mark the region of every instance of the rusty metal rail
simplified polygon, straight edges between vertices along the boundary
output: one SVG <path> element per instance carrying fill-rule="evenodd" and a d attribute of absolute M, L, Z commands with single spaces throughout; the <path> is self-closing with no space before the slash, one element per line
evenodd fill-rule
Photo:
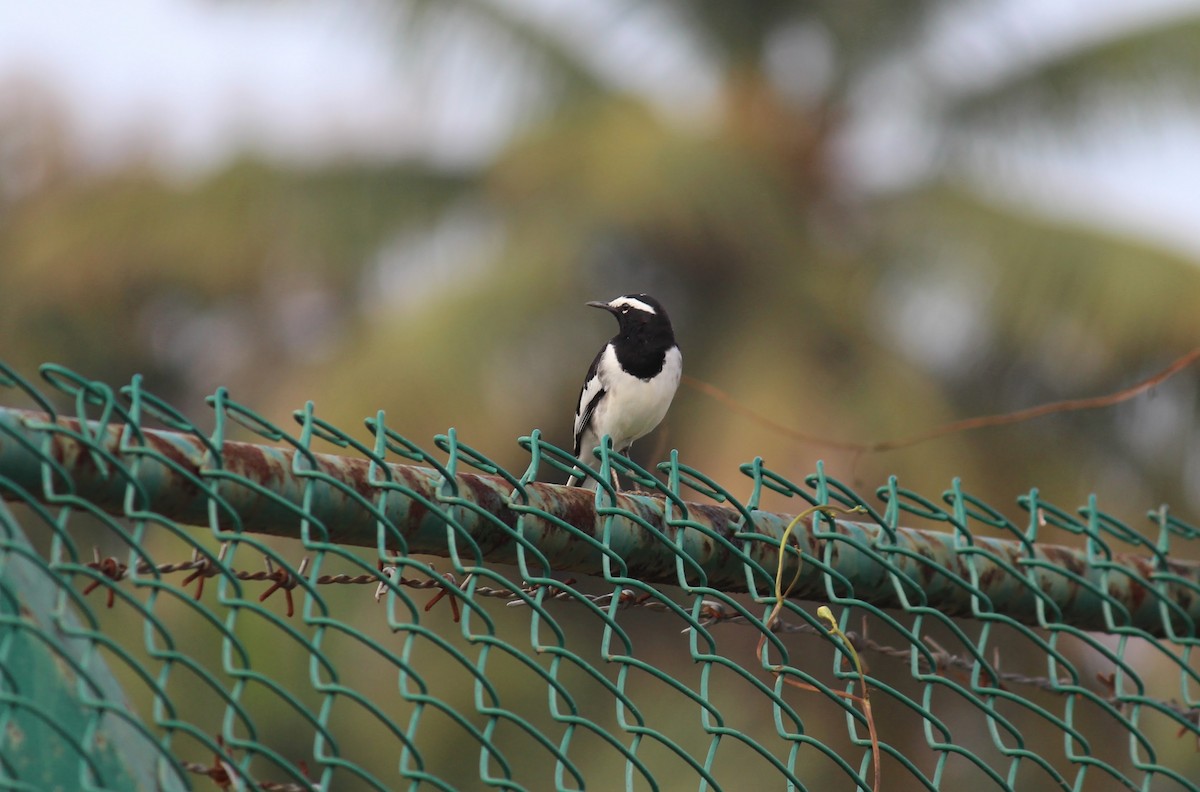
<path fill-rule="evenodd" d="M 367 459 L 230 441 L 216 447 L 191 434 L 143 429 L 131 434 L 123 423 L 103 425 L 20 410 L 0 409 L 0 471 L 29 492 L 43 491 L 46 501 L 79 497 L 118 517 L 147 511 L 183 524 L 208 525 L 214 495 L 241 519 L 240 531 L 295 537 L 298 514 L 305 513 L 321 541 L 445 556 L 462 537 L 489 562 L 516 564 L 520 548 L 517 533 L 541 552 L 554 572 L 601 574 L 608 549 L 648 584 L 680 584 L 680 558 L 694 583 L 732 591 L 748 591 L 747 562 L 763 570 L 776 570 L 779 540 L 793 516 L 689 502 L 679 507 L 662 496 L 619 493 L 609 508 L 598 507 L 594 491 L 532 481 L 517 488 L 504 477 L 460 472 L 452 480 L 433 468 L 391 463 L 384 467 Z M 999 539 L 818 517 L 795 526 L 793 537 L 811 563 L 801 564 L 794 597 L 828 601 L 831 577 L 854 581 L 854 597 L 883 609 L 917 599 L 951 616 L 997 613 L 1031 626 L 1059 620 L 1083 629 L 1135 628 L 1158 637 L 1200 621 L 1200 564 L 1131 554 L 1116 554 L 1098 566 L 1086 551 L 1051 544 Z M 141 459 L 136 468 L 106 462 L 110 460 Z M 51 475 L 41 463 L 44 454 L 55 462 Z M 784 567 L 789 580 L 795 570 L 794 554 Z M 772 578 L 760 576 L 758 585 L 769 588 Z"/>

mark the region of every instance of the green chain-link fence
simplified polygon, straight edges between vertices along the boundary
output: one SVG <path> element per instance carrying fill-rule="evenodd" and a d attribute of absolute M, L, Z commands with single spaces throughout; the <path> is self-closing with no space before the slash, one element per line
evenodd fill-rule
<path fill-rule="evenodd" d="M 1200 575 L 1198 532 L 1161 507 L 1140 532 L 1089 504 L 1072 513 L 1030 492 L 1018 500 L 1026 517 L 1017 525 L 955 484 L 938 499 L 924 498 L 891 482 L 867 498 L 821 472 L 793 482 L 755 461 L 742 466 L 737 495 L 672 456 L 653 476 L 602 450 L 600 482 L 613 465 L 639 482 L 639 494 L 560 487 L 571 457 L 533 434 L 518 441 L 529 459 L 525 471 L 505 471 L 450 433 L 420 447 L 375 415 L 362 432 L 344 432 L 302 409 L 292 435 L 217 391 L 207 432 L 134 382 L 118 391 L 47 365 L 42 390 L 1 366 L 0 434 L 0 787 L 16 789 L 485 789 L 872 789 L 922 789 L 1200 789 L 1198 640 Z M 791 496 L 797 516 L 816 503 L 865 509 L 853 521 L 815 512 L 799 520 L 757 508 L 768 491 Z M 796 582 L 777 610 L 776 583 Z M 234 433 L 259 435 L 270 444 L 233 442 Z M 790 525 L 793 539 L 779 564 L 780 540 Z M 827 603 L 840 632 L 816 614 Z"/>

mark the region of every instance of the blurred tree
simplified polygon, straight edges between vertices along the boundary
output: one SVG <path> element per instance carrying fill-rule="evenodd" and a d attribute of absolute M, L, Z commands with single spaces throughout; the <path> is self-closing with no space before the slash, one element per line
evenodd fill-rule
<path fill-rule="evenodd" d="M 406 64 L 431 71 L 482 37 L 509 60 L 465 59 L 473 96 L 510 96 L 514 138 L 490 160 L 451 167 L 429 160 L 293 169 L 242 161 L 194 185 L 171 184 L 145 170 L 36 185 L 5 205 L 0 237 L 0 331 L 7 359 L 27 365 L 50 358 L 113 381 L 142 370 L 168 398 L 193 399 L 221 383 L 280 418 L 308 396 L 334 421 L 350 424 L 381 406 L 417 438 L 455 423 L 469 440 L 496 452 L 535 424 L 565 445 L 573 394 L 592 350 L 613 329 L 578 305 L 584 300 L 640 289 L 658 293 L 675 315 L 690 371 L 786 424 L 835 439 L 872 440 L 907 434 L 948 419 L 1122 386 L 1157 368 L 1195 342 L 1200 271 L 1189 261 L 1090 229 L 1068 228 L 988 199 L 978 191 L 978 142 L 1045 127 L 1066 138 L 1100 100 L 1179 103 L 1183 91 L 1146 89 L 1188 85 L 1199 21 L 1169 18 L 1056 47 L 1038 47 L 1014 30 L 976 29 L 987 46 L 945 45 L 972 10 L 953 4 L 659 2 L 651 6 L 614 0 L 565 17 L 537 7 L 476 2 L 425 4 L 397 17 Z M 693 392 L 683 391 L 660 439 L 715 474 L 758 453 L 793 476 L 824 456 L 835 474 L 872 482 L 893 471 L 917 488 L 936 491 L 957 473 L 986 495 L 1005 498 L 1036 483 L 1067 502 L 1101 486 L 1120 501 L 1200 500 L 1186 458 L 1195 435 L 1194 378 L 1165 387 L 1159 402 L 962 436 L 867 460 L 772 435 Z M 660 51 L 688 53 L 715 87 L 711 100 L 684 114 L 664 112 L 629 80 Z M 888 113 L 899 106 L 921 123 L 881 160 L 847 155 L 866 125 L 905 124 Z M 1165 409 L 1175 418 L 1172 432 L 1145 437 Z M 1044 453 L 1047 436 L 1063 454 Z"/>

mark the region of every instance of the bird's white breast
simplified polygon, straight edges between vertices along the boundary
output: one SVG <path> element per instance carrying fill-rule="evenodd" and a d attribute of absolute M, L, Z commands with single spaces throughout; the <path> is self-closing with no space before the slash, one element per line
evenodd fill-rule
<path fill-rule="evenodd" d="M 602 385 L 609 392 L 597 407 L 592 424 L 597 438 L 607 434 L 611 436 L 614 448 L 622 449 L 651 431 L 661 422 L 670 405 L 679 383 L 682 367 L 681 353 L 677 347 L 672 347 L 666 354 L 662 371 L 650 380 L 643 380 L 626 373 L 618 365 L 614 349 L 610 344 L 597 371 L 602 376 Z"/>

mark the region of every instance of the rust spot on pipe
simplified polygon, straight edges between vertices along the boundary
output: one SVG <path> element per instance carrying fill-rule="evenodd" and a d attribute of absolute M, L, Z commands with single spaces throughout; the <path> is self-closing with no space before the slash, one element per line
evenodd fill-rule
<path fill-rule="evenodd" d="M 225 444 L 222 450 L 223 469 L 243 477 L 268 489 L 277 489 L 291 473 L 290 469 L 285 470 L 282 458 L 266 453 L 266 447 L 230 442 Z"/>
<path fill-rule="evenodd" d="M 378 490 L 371 484 L 369 479 L 370 463 L 362 459 L 362 464 L 354 465 L 346 465 L 339 468 L 342 474 L 341 479 L 350 486 L 353 491 L 367 501 L 372 502 Z"/>

